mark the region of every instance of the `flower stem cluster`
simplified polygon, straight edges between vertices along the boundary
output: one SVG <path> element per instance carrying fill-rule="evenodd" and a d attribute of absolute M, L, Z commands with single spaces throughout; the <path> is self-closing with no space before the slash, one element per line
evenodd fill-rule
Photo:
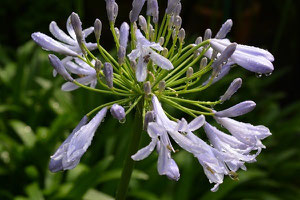
<path fill-rule="evenodd" d="M 81 22 L 77 14 L 73 12 L 67 21 L 67 34 L 60 29 L 55 22 L 51 22 L 50 31 L 55 39 L 39 32 L 32 33 L 32 39 L 45 50 L 55 52 L 64 56 L 61 60 L 53 54 L 48 55 L 54 70 L 54 74 L 60 74 L 67 82 L 62 86 L 62 90 L 69 91 L 80 88 L 94 92 L 114 96 L 117 100 L 101 105 L 86 114 L 84 122 L 77 126 L 70 136 L 51 158 L 50 170 L 55 171 L 69 169 L 75 167 L 91 142 L 94 133 L 109 109 L 113 117 L 121 121 L 138 105 L 142 105 L 143 126 L 151 138 L 150 144 L 132 156 L 133 160 L 141 160 L 145 158 L 156 148 L 158 153 L 158 171 L 160 175 L 166 175 L 171 179 L 178 180 L 180 176 L 176 162 L 172 159 L 171 154 L 175 153 L 170 137 L 181 147 L 194 155 L 202 166 L 210 182 L 216 184 L 211 191 L 216 191 L 224 176 L 235 174 L 239 168 L 246 169 L 244 163 L 254 162 L 255 158 L 264 146 L 260 141 L 271 134 L 265 126 L 255 126 L 230 119 L 245 114 L 253 110 L 256 104 L 251 101 L 246 101 L 223 111 L 215 111 L 215 106 L 229 99 L 241 87 L 242 79 L 235 79 L 224 94 L 219 99 L 212 101 L 204 101 L 185 98 L 187 94 L 201 93 L 229 73 L 230 69 L 238 65 L 247 70 L 260 74 L 271 74 L 274 68 L 272 64 L 274 57 L 268 51 L 258 48 L 230 42 L 226 37 L 233 25 L 232 20 L 227 20 L 214 37 L 210 29 L 206 30 L 203 37 L 198 37 L 194 44 L 185 44 L 186 32 L 181 26 L 183 20 L 180 16 L 182 6 L 180 0 L 168 0 L 166 11 L 159 24 L 159 13 L 157 0 L 133 0 L 132 9 L 129 15 L 130 23 L 123 22 L 119 29 L 115 24 L 118 13 L 118 6 L 115 0 L 106 0 L 106 8 L 111 32 L 118 53 L 116 57 L 112 56 L 101 43 L 102 22 L 97 18 L 93 26 L 83 30 Z M 181 112 L 188 114 L 194 119 L 189 123 L 183 118 L 179 120 L 163 109 L 160 102 L 167 104 Z M 228 130 L 231 134 L 227 134 L 210 125 L 205 119 L 211 117 Z M 209 145 L 193 133 L 202 126 L 211 144 Z M 96 43 L 87 43 L 85 38 L 94 31 Z M 142 8 L 147 5 L 146 19 L 141 13 Z M 88 123 L 87 118 L 95 113 L 99 113 Z M 99 53 L 91 53 L 97 49 Z M 257 154 L 250 154 L 255 150 Z"/>

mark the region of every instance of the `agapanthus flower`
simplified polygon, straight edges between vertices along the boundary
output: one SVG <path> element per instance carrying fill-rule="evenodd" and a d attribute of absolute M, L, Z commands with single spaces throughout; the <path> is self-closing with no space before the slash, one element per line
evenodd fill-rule
<path fill-rule="evenodd" d="M 246 170 L 246 165 L 255 161 L 264 146 L 261 141 L 271 135 L 270 129 L 261 125 L 257 126 L 231 119 L 246 114 L 255 108 L 256 103 L 250 100 L 242 102 L 223 110 L 219 110 L 218 105 L 228 101 L 241 88 L 242 82 L 241 78 L 234 79 L 225 92 L 217 100 L 201 101 L 201 95 L 184 95 L 189 94 L 198 94 L 205 90 L 210 89 L 211 84 L 221 84 L 221 80 L 229 73 L 231 68 L 237 65 L 255 73 L 270 75 L 274 69 L 273 63 L 274 57 L 270 52 L 259 48 L 233 43 L 226 38 L 233 25 L 233 21 L 229 19 L 224 23 L 216 34 L 209 29 L 192 44 L 187 44 L 188 37 L 181 27 L 183 20 L 180 16 L 182 5 L 180 0 L 168 0 L 167 7 L 161 23 L 158 22 L 158 4 L 156 0 L 147 0 L 147 20 L 142 14 L 142 9 L 146 1 L 138 1 L 134 0 L 129 23 L 123 21 L 120 28 L 115 27 L 115 21 L 118 14 L 118 6 L 115 0 L 106 0 L 106 7 L 109 24 L 116 47 L 117 56 L 111 54 L 104 48 L 100 39 L 102 28 L 102 22 L 96 18 L 93 27 L 83 30 L 79 16 L 73 12 L 67 21 L 68 35 L 58 28 L 55 22 L 50 23 L 50 31 L 57 40 L 38 32 L 32 34 L 32 39 L 44 49 L 65 55 L 66 57 L 61 59 L 50 53 L 49 59 L 54 71 L 67 81 L 61 88 L 65 91 L 71 91 L 80 88 L 101 94 L 101 99 L 106 95 L 114 96 L 115 100 L 98 106 L 84 116 L 78 125 L 51 158 L 49 167 L 52 172 L 71 169 L 77 165 L 89 146 L 98 127 L 109 109 L 112 116 L 121 123 L 125 123 L 127 115 L 132 111 L 136 111 L 134 122 L 136 125 L 125 162 L 125 166 L 117 196 L 124 198 L 128 184 L 128 177 L 131 173 L 133 168 L 133 162 L 143 160 L 156 150 L 157 156 L 157 174 L 164 175 L 172 180 L 178 181 L 181 175 L 176 160 L 174 147 L 178 146 L 193 155 L 199 162 L 210 183 L 214 184 L 211 191 L 217 191 L 225 176 L 238 180 L 238 169 Z M 140 134 L 144 131 L 149 135 L 150 141 L 148 145 L 138 150 Z M 192 118 L 175 118 L 167 107 L 176 109 L 188 115 Z M 85 38 L 94 31 L 96 43 L 86 43 Z M 87 119 L 96 112 L 98 112 L 89 123 Z M 100 51 L 97 55 L 92 52 L 96 47 Z M 214 126 L 210 119 L 217 121 Z M 201 136 L 205 133 L 207 137 Z"/>

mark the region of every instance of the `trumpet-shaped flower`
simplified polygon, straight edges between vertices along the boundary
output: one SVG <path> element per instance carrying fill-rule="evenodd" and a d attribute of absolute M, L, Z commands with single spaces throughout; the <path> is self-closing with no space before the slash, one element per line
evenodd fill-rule
<path fill-rule="evenodd" d="M 50 171 L 55 172 L 63 170 L 72 169 L 77 166 L 81 158 L 87 149 L 90 145 L 94 135 L 98 127 L 105 116 L 107 111 L 106 107 L 99 111 L 98 113 L 88 124 L 86 115 L 82 120 L 60 147 L 59 147 L 55 153 L 51 158 L 49 166 Z"/>
<path fill-rule="evenodd" d="M 31 36 L 34 41 L 44 49 L 48 51 L 51 51 L 59 53 L 65 55 L 69 56 L 73 56 L 75 57 L 82 54 L 82 51 L 77 40 L 74 29 L 73 28 L 71 22 L 71 16 L 70 16 L 67 21 L 66 27 L 69 35 L 68 35 L 58 27 L 56 22 L 52 21 L 49 26 L 49 29 L 52 34 L 57 40 L 54 39 L 50 37 L 45 34 L 38 32 L 33 33 Z M 84 30 L 83 31 L 83 40 L 94 31 L 94 27 L 91 27 Z M 90 50 L 93 50 L 97 48 L 97 44 L 95 43 L 85 43 L 86 47 Z"/>

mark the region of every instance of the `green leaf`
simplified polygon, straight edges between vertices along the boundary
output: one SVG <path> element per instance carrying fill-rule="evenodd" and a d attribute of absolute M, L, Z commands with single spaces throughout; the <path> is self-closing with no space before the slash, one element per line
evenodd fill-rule
<path fill-rule="evenodd" d="M 101 200 L 114 200 L 114 198 L 109 195 L 106 194 L 96 190 L 92 189 L 88 190 L 86 194 L 83 196 L 83 200 L 98 200 L 96 199 Z"/>
<path fill-rule="evenodd" d="M 29 185 L 25 188 L 25 190 L 30 200 L 44 200 L 43 194 L 42 193 L 37 183 L 33 183 Z"/>
<path fill-rule="evenodd" d="M 16 120 L 12 120 L 11 119 L 10 124 L 14 130 L 26 146 L 31 147 L 33 147 L 36 141 L 36 139 L 35 135 L 32 130 L 31 127 L 20 121 Z"/>

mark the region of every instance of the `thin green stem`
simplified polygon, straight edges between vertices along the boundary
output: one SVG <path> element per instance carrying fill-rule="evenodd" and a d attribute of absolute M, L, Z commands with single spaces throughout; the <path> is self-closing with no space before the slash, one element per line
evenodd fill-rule
<path fill-rule="evenodd" d="M 139 146 L 142 130 L 143 132 L 143 117 L 144 101 L 139 101 L 139 102 L 136 108 L 135 119 L 134 117 L 135 126 L 134 130 L 132 133 L 130 141 L 129 148 L 127 152 L 127 156 L 126 156 L 122 173 L 120 182 L 117 191 L 116 196 L 116 200 L 125 200 L 130 180 L 134 166 L 135 162 L 131 157 L 133 154 L 137 152 Z"/>

